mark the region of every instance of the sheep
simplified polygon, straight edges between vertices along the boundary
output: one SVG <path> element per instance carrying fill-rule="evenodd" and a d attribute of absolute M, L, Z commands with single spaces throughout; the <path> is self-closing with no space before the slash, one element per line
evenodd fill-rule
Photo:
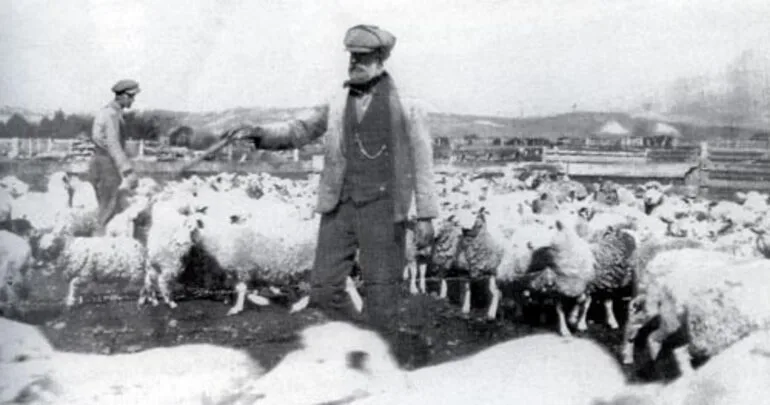
<path fill-rule="evenodd" d="M 245 351 L 211 344 L 200 343 L 149 349 L 134 353 L 102 354 L 73 353 L 54 351 L 45 359 L 16 363 L 0 368 L 0 387 L 9 379 L 13 384 L 6 392 L 0 391 L 4 403 L 16 403 L 19 399 L 25 403 L 47 403 L 80 405 L 94 403 L 116 404 L 139 403 L 158 404 L 223 403 L 242 385 L 263 375 L 265 370 Z"/>
<path fill-rule="evenodd" d="M 247 384 L 238 392 L 231 405 L 258 403 L 262 405 L 281 404 L 285 405 L 348 403 L 372 405 L 385 404 L 468 403 L 501 404 L 514 402 L 544 404 L 587 404 L 593 398 L 608 397 L 624 388 L 625 378 L 613 357 L 598 345 L 588 340 L 568 339 L 549 334 L 543 334 L 516 339 L 501 343 L 466 358 L 406 372 L 399 368 L 390 351 L 388 342 L 375 333 L 343 322 L 329 322 L 324 324 L 311 326 L 301 332 L 301 348 L 288 354 L 281 362 L 263 377 Z"/>
<path fill-rule="evenodd" d="M 10 306 L 16 304 L 18 299 L 17 292 L 20 288 L 24 286 L 26 273 L 32 262 L 32 255 L 29 243 L 21 237 L 13 233 L 4 230 L 0 230 L 0 284 L 0 293 L 4 293 L 6 299 L 6 303 Z"/>
<path fill-rule="evenodd" d="M 476 279 L 482 277 L 488 277 L 488 288 L 492 298 L 487 313 L 487 319 L 495 319 L 501 295 L 496 281 L 497 271 L 503 259 L 506 239 L 501 234 L 497 233 L 487 225 L 486 210 L 482 207 L 473 218 L 468 215 L 461 216 L 460 223 L 462 234 L 459 243 L 456 261 L 459 268 L 468 270 L 470 279 Z M 470 312 L 470 282 L 466 280 L 463 296 L 462 313 L 466 314 Z"/>
<path fill-rule="evenodd" d="M 18 198 L 26 194 L 29 190 L 29 185 L 22 181 L 18 177 L 11 175 L 3 177 L 0 181 L 0 188 L 5 189 L 12 198 Z"/>
<path fill-rule="evenodd" d="M 152 224 L 148 232 L 146 244 L 149 264 L 157 275 L 156 280 L 149 280 L 144 289 L 157 288 L 160 295 L 166 305 L 172 309 L 176 308 L 177 304 L 171 294 L 170 283 L 178 278 L 184 269 L 183 264 L 183 257 L 190 252 L 193 246 L 192 234 L 197 229 L 198 224 L 189 207 L 189 201 L 181 198 L 169 198 L 164 200 L 155 200 L 150 209 L 150 215 L 152 219 Z"/>
<path fill-rule="evenodd" d="M 660 324 L 647 339 L 654 358 L 662 341 L 682 327 L 687 336 L 687 346 L 683 349 L 691 356 L 701 358 L 713 356 L 749 332 L 770 326 L 770 304 L 764 297 L 764 288 L 770 284 L 770 273 L 764 259 L 740 259 L 725 253 L 694 249 L 683 249 L 662 252 L 651 261 L 642 275 L 640 282 L 644 283 L 642 308 L 636 316 L 643 319 L 644 324 L 657 316 L 660 320 Z M 680 364 L 680 369 L 685 369 L 690 364 Z"/>
<path fill-rule="evenodd" d="M 669 384 L 652 384 L 630 385 L 614 396 L 593 402 L 592 405 L 680 405 L 697 404 L 720 405 L 735 405 L 764 404 L 770 395 L 770 329 L 751 333 L 711 359 L 698 369 L 682 376 Z"/>
<path fill-rule="evenodd" d="M 595 297 L 602 298 L 605 311 L 607 325 L 612 329 L 618 329 L 619 325 L 614 315 L 613 300 L 617 292 L 629 288 L 634 278 L 634 263 L 633 256 L 638 244 L 636 237 L 633 232 L 626 229 L 614 228 L 608 228 L 602 238 L 596 242 L 591 244 L 591 249 L 593 253 L 596 276 L 588 282 L 588 295 L 582 306 L 582 315 L 577 323 L 577 329 L 584 332 L 587 328 L 586 317 L 591 301 Z M 573 311 L 572 324 L 577 314 Z"/>
<path fill-rule="evenodd" d="M 198 226 L 193 236 L 193 240 L 215 259 L 221 268 L 233 276 L 235 280 L 236 303 L 228 312 L 228 316 L 242 312 L 247 289 L 247 283 L 251 281 L 264 281 L 270 283 L 286 283 L 304 276 L 312 266 L 316 242 L 315 235 L 305 229 L 308 225 L 296 222 L 286 215 L 279 215 L 279 207 L 273 207 L 273 212 L 259 212 L 267 217 L 250 221 L 236 218 L 226 224 L 221 221 L 200 216 L 197 221 Z M 281 219 L 282 230 L 270 229 L 265 220 L 269 217 Z M 247 298 L 259 305 L 266 305 L 265 301 L 252 294 Z"/>
<path fill-rule="evenodd" d="M 61 252 L 56 261 L 56 269 L 63 275 L 69 286 L 65 304 L 67 308 L 72 308 L 77 302 L 82 302 L 82 295 L 78 295 L 78 290 L 84 283 L 113 284 L 117 283 L 123 286 L 140 286 L 138 305 L 143 305 L 148 299 L 156 306 L 155 291 L 144 286 L 152 285 L 152 280 L 157 276 L 149 265 L 146 248 L 138 241 L 129 237 L 68 237 L 64 240 Z"/>
<path fill-rule="evenodd" d="M 434 241 L 433 251 L 429 261 L 435 269 L 440 280 L 440 288 L 439 297 L 443 299 L 447 297 L 447 284 L 445 279 L 448 272 L 452 271 L 456 266 L 456 258 L 462 232 L 455 216 L 451 215 L 439 222 Z"/>
<path fill-rule="evenodd" d="M 409 280 L 409 288 L 411 294 L 426 293 L 426 280 L 427 264 L 426 259 L 430 257 L 431 253 L 431 249 L 427 247 L 418 248 L 416 244 L 414 228 L 416 224 L 414 219 L 410 219 L 407 223 L 405 238 L 405 254 L 407 263 L 404 270 L 403 278 Z M 419 276 L 419 288 L 417 280 Z"/>
<path fill-rule="evenodd" d="M 65 172 L 57 172 L 50 175 L 46 192 L 28 192 L 12 200 L 11 205 L 12 218 L 17 219 L 28 219 L 34 228 L 43 231 L 47 231 L 53 229 L 62 216 L 67 214 L 72 196 L 72 189 L 70 183 L 70 178 Z"/>
<path fill-rule="evenodd" d="M 589 243 L 577 234 L 574 224 L 566 223 L 561 220 L 557 220 L 555 225 L 557 230 L 550 245 L 536 249 L 532 254 L 532 259 L 527 272 L 527 281 L 531 289 L 540 295 L 553 296 L 556 300 L 556 310 L 558 318 L 558 330 L 563 337 L 572 335 L 567 325 L 563 307 L 565 297 L 577 298 L 579 304 L 586 301 L 589 282 L 594 279 L 596 274 L 595 265 L 595 258 Z"/>

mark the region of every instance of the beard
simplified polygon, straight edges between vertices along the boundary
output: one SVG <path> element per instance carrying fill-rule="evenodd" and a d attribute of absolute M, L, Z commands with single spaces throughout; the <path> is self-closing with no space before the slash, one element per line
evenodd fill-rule
<path fill-rule="evenodd" d="M 383 71 L 376 65 L 355 65 L 350 67 L 348 72 L 349 76 L 349 82 L 354 84 L 358 84 L 365 83 L 379 75 Z"/>

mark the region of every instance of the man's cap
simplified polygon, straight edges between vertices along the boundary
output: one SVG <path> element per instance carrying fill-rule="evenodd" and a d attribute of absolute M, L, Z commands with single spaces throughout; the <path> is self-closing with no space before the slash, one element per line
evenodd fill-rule
<path fill-rule="evenodd" d="M 117 94 L 126 93 L 132 94 L 136 94 L 140 92 L 139 85 L 136 81 L 129 79 L 119 80 L 112 88 L 112 91 Z"/>
<path fill-rule="evenodd" d="M 357 25 L 347 30 L 343 42 L 347 51 L 359 53 L 367 53 L 381 50 L 385 59 L 388 57 L 396 42 L 396 38 L 392 33 L 373 25 Z"/>

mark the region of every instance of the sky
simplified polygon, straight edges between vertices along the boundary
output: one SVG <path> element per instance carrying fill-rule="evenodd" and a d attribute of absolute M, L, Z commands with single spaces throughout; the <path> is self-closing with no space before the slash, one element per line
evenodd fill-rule
<path fill-rule="evenodd" d="M 640 98 L 657 93 L 677 77 L 714 74 L 748 48 L 770 53 L 770 1 L 676 0 L 508 0 L 445 1 L 265 0 L 0 0 L 0 104 L 33 109 L 92 112 L 110 101 L 112 84 L 123 77 L 138 80 L 142 89 L 133 107 L 140 109 L 163 109 L 185 111 L 215 111 L 239 107 L 300 107 L 320 104 L 341 87 L 346 75 L 347 54 L 341 42 L 347 28 L 360 23 L 375 24 L 392 32 L 398 40 L 386 67 L 404 92 L 424 100 L 437 111 L 498 116 L 549 115 L 573 110 L 625 110 L 638 106 Z"/>

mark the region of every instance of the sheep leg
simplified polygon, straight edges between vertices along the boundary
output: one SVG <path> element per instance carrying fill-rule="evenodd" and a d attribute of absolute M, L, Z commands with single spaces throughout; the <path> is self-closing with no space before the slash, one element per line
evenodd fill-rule
<path fill-rule="evenodd" d="M 673 350 L 675 359 L 683 378 L 692 374 L 694 371 L 691 364 L 691 359 L 687 345 L 680 347 Z"/>
<path fill-rule="evenodd" d="M 464 314 L 468 314 L 470 313 L 471 301 L 471 296 L 470 281 L 466 281 L 464 285 L 463 298 L 462 310 L 460 311 Z"/>
<path fill-rule="evenodd" d="M 604 300 L 604 306 L 606 314 L 607 319 L 607 323 L 611 329 L 615 330 L 619 328 L 619 324 L 614 315 L 613 300 L 609 298 Z"/>
<path fill-rule="evenodd" d="M 77 288 L 79 285 L 80 280 L 79 276 L 77 276 L 70 280 L 69 285 L 68 292 L 65 303 L 66 307 L 69 308 L 73 307 L 75 305 Z"/>
<path fill-rule="evenodd" d="M 153 306 L 158 306 L 158 301 L 155 289 L 154 288 L 157 282 L 157 274 L 154 270 L 148 270 L 145 274 L 144 285 L 140 292 L 138 303 L 138 306 L 142 306 L 149 299 Z"/>
<path fill-rule="evenodd" d="M 560 335 L 567 337 L 571 337 L 571 333 L 568 327 L 567 328 L 566 318 L 561 300 L 556 303 L 556 310 L 558 318 L 559 326 L 559 331 Z"/>
<path fill-rule="evenodd" d="M 228 316 L 234 315 L 239 313 L 243 311 L 244 307 L 245 299 L 247 288 L 245 282 L 239 281 L 234 288 L 236 296 L 236 301 L 234 305 L 227 313 Z"/>
<path fill-rule="evenodd" d="M 409 279 L 412 274 L 411 269 L 411 263 L 409 262 L 408 261 L 404 268 L 402 276 L 402 279 L 405 281 Z"/>
<path fill-rule="evenodd" d="M 355 285 L 355 283 L 349 275 L 346 279 L 346 284 L 345 291 L 349 296 L 357 312 L 361 313 L 363 308 L 363 300 L 358 291 Z"/>
<path fill-rule="evenodd" d="M 247 295 L 246 297 L 249 301 L 258 306 L 266 306 L 270 304 L 270 300 L 268 298 L 260 296 L 257 292 L 251 292 L 253 293 Z"/>
<path fill-rule="evenodd" d="M 446 280 L 443 277 L 440 282 L 440 285 L 439 298 L 443 299 L 447 299 L 447 294 L 448 288 Z"/>
<path fill-rule="evenodd" d="M 491 295 L 491 301 L 488 309 L 487 318 L 490 320 L 495 320 L 498 309 L 501 296 L 501 292 L 497 285 L 495 276 L 489 276 L 489 283 L 488 287 Z"/>
<path fill-rule="evenodd" d="M 418 264 L 418 266 L 420 282 L 419 288 L 421 293 L 423 293 L 423 294 L 427 292 L 426 281 L 427 264 L 425 263 L 420 263 L 422 264 Z"/>
<path fill-rule="evenodd" d="M 587 331 L 587 319 L 586 321 L 588 310 L 592 301 L 591 295 L 586 295 L 585 300 L 577 306 L 580 307 L 581 315 L 579 320 L 577 324 L 577 329 L 580 331 Z"/>
<path fill-rule="evenodd" d="M 408 271 L 410 286 L 410 293 L 415 296 L 419 292 L 417 284 L 417 271 L 415 262 L 410 262 L 405 266 L 407 273 Z"/>
<path fill-rule="evenodd" d="M 174 309 L 177 307 L 177 303 L 173 301 L 171 297 L 170 282 L 174 275 L 171 273 L 161 273 L 158 279 L 158 289 L 164 302 L 172 309 Z"/>
<path fill-rule="evenodd" d="M 304 296 L 290 307 L 290 313 L 295 313 L 304 310 L 309 304 L 310 297 L 308 296 Z"/>

